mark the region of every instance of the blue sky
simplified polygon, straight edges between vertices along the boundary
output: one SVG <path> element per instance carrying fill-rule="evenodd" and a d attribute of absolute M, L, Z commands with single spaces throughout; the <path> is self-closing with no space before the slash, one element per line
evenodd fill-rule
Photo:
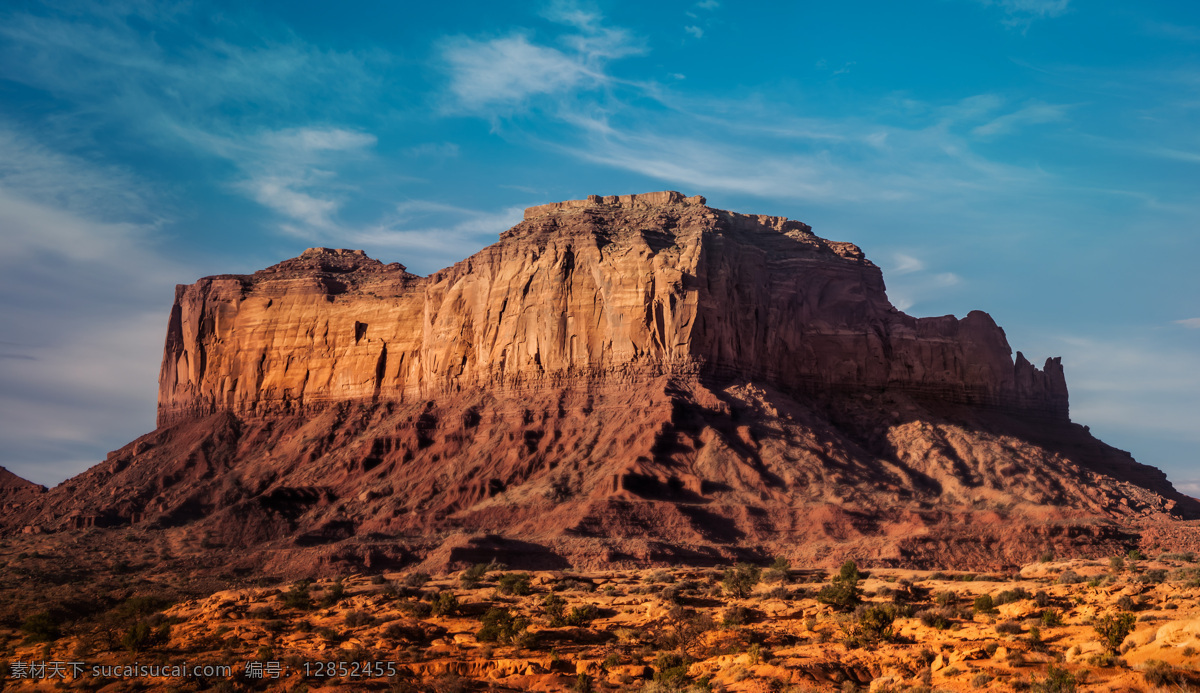
<path fill-rule="evenodd" d="M 1086 2 L 1082 0 L 917 0 L 913 2 L 410 3 L 188 2 L 10 2 L 0 5 L 0 443 L 0 464 L 32 480 L 51 485 L 103 459 L 104 453 L 153 428 L 157 371 L 173 286 L 213 273 L 254 271 L 315 245 L 358 248 L 424 275 L 494 242 L 526 206 L 582 196 L 676 189 L 725 209 L 799 218 L 824 237 L 855 242 L 884 270 L 892 301 L 911 314 L 925 316 L 988 310 L 1031 361 L 1063 355 L 1075 419 L 1109 442 L 1164 470 L 1181 489 L 1200 495 L 1200 127 L 1200 11 L 1191 3 Z"/>

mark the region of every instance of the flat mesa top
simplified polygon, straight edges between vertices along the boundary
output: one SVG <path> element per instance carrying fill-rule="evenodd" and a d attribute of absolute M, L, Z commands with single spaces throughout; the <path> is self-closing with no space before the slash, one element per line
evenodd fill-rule
<path fill-rule="evenodd" d="M 681 193 L 674 190 L 639 194 L 602 196 L 590 194 L 586 199 L 564 201 L 526 208 L 523 215 L 526 220 L 564 210 L 569 210 L 598 207 L 646 208 L 662 206 L 706 206 L 706 199 L 702 196 L 686 197 Z"/>

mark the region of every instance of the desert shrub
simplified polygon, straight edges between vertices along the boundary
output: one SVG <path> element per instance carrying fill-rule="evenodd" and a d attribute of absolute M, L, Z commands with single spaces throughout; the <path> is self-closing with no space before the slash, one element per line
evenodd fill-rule
<path fill-rule="evenodd" d="M 1044 627 L 1052 627 L 1061 626 L 1063 623 L 1062 611 L 1057 609 L 1045 609 L 1041 615 L 1041 622 Z"/>
<path fill-rule="evenodd" d="M 1052 664 L 1047 669 L 1047 677 L 1034 685 L 1033 690 L 1039 693 L 1074 693 L 1077 689 L 1077 679 L 1070 671 Z"/>
<path fill-rule="evenodd" d="M 435 616 L 453 616 L 459 612 L 460 606 L 458 599 L 452 592 L 445 591 L 437 594 L 432 601 L 430 608 L 430 613 Z"/>
<path fill-rule="evenodd" d="M 688 663 L 686 658 L 676 653 L 660 653 L 656 658 L 653 666 L 654 670 L 654 682 L 671 690 L 678 690 L 686 681 Z"/>
<path fill-rule="evenodd" d="M 422 587 L 431 580 L 431 576 L 429 574 L 421 572 L 409 573 L 404 577 L 403 582 L 404 585 L 411 588 L 418 588 Z"/>
<path fill-rule="evenodd" d="M 1163 582 L 1167 579 L 1167 571 L 1163 569 L 1151 569 L 1142 574 L 1139 578 L 1139 582 L 1147 584 L 1159 584 Z"/>
<path fill-rule="evenodd" d="M 1039 590 L 1034 596 L 1034 600 L 1036 605 L 1041 608 L 1047 607 L 1051 601 L 1049 596 L 1044 590 Z"/>
<path fill-rule="evenodd" d="M 367 612 L 359 610 L 353 610 L 346 614 L 344 619 L 347 626 L 352 628 L 374 624 L 374 616 Z"/>
<path fill-rule="evenodd" d="M 670 571 L 663 569 L 659 569 L 651 572 L 644 577 L 643 581 L 649 583 L 674 583 L 675 579 L 673 575 Z"/>
<path fill-rule="evenodd" d="M 513 615 L 509 609 L 500 607 L 491 607 L 481 618 L 482 627 L 476 634 L 477 639 L 483 642 L 511 643 L 525 630 L 528 624 L 526 620 Z"/>
<path fill-rule="evenodd" d="M 61 634 L 60 626 L 57 620 L 51 612 L 43 611 L 32 615 L 24 619 L 21 625 L 21 629 L 26 635 L 26 642 L 32 643 L 43 642 L 50 642 L 58 639 Z"/>
<path fill-rule="evenodd" d="M 301 610 L 307 610 L 313 607 L 310 596 L 310 582 L 303 580 L 293 584 L 289 591 L 282 595 L 283 602 L 286 607 Z"/>
<path fill-rule="evenodd" d="M 1123 611 L 1137 611 L 1137 605 L 1130 595 L 1123 595 L 1118 599 L 1117 604 L 1118 608 Z"/>
<path fill-rule="evenodd" d="M 1054 560 L 1055 554 L 1051 551 L 1046 551 L 1040 555 L 1038 561 L 1042 563 L 1050 562 Z"/>
<path fill-rule="evenodd" d="M 846 561 L 841 568 L 838 575 L 833 577 L 830 584 L 825 585 L 816 596 L 817 601 L 844 610 L 857 606 L 862 600 L 862 590 L 857 586 L 861 575 L 853 561 Z"/>
<path fill-rule="evenodd" d="M 336 604 L 344 598 L 346 593 L 342 579 L 338 578 L 330 587 L 322 599 L 322 606 L 328 607 Z"/>
<path fill-rule="evenodd" d="M 747 597 L 760 580 L 761 572 L 758 567 L 747 563 L 740 563 L 725 570 L 722 577 L 721 584 L 727 593 L 734 597 L 743 598 Z"/>
<path fill-rule="evenodd" d="M 1133 631 L 1136 620 L 1132 613 L 1123 612 L 1115 614 L 1108 614 L 1094 623 L 1094 629 L 1100 637 L 1101 641 L 1107 648 L 1109 653 L 1116 654 L 1125 638 Z"/>
<path fill-rule="evenodd" d="M 992 678 L 989 674 L 981 672 L 972 677 L 970 684 L 975 688 L 984 688 L 991 682 Z"/>
<path fill-rule="evenodd" d="M 599 616 L 598 612 L 595 606 L 590 604 L 573 607 L 566 615 L 565 620 L 566 624 L 572 626 L 587 626 Z"/>
<path fill-rule="evenodd" d="M 916 613 L 916 617 L 920 620 L 923 625 L 940 630 L 945 630 L 951 626 L 951 621 L 949 613 L 946 609 L 926 609 Z"/>
<path fill-rule="evenodd" d="M 1018 587 L 1014 589 L 1002 591 L 995 597 L 994 604 L 998 606 L 1025 600 L 1032 599 L 1033 595 L 1023 588 Z"/>
<path fill-rule="evenodd" d="M 770 583 L 777 583 L 788 582 L 790 579 L 790 562 L 785 558 L 778 556 L 763 576 L 763 581 Z"/>
<path fill-rule="evenodd" d="M 1163 661 L 1151 659 L 1146 661 L 1140 668 L 1143 677 L 1147 684 L 1157 687 L 1162 687 L 1178 685 L 1183 683 L 1183 677 L 1174 667 Z"/>
<path fill-rule="evenodd" d="M 145 620 L 139 620 L 126 631 L 122 638 L 121 643 L 124 648 L 135 654 L 159 645 L 166 644 L 169 639 L 170 626 L 166 623 L 161 623 L 155 627 Z"/>
<path fill-rule="evenodd" d="M 1109 563 L 1110 569 L 1117 571 L 1122 570 L 1125 566 L 1125 560 L 1123 556 L 1113 556 L 1109 558 Z"/>
<path fill-rule="evenodd" d="M 881 605 L 861 606 L 856 610 L 854 620 L 849 626 L 843 624 L 844 637 L 842 642 L 848 647 L 859 647 L 876 644 L 882 641 L 890 642 L 896 640 L 896 634 L 893 626 L 896 616 L 894 608 L 890 605 Z"/>
<path fill-rule="evenodd" d="M 778 585 L 764 593 L 764 598 L 786 600 L 795 598 L 792 591 L 782 585 Z"/>
<path fill-rule="evenodd" d="M 464 588 L 471 589 L 477 587 L 487 574 L 490 564 L 476 563 L 462 572 L 460 576 L 460 582 Z"/>
<path fill-rule="evenodd" d="M 543 599 L 541 603 L 543 614 L 547 619 L 551 627 L 559 627 L 566 624 L 565 614 L 566 600 L 552 591 Z"/>
<path fill-rule="evenodd" d="M 996 613 L 996 610 L 993 598 L 987 594 L 977 596 L 974 600 L 974 608 L 977 613 L 988 614 Z"/>
<path fill-rule="evenodd" d="M 996 629 L 997 633 L 1011 635 L 1019 634 L 1023 632 L 1021 625 L 1015 621 L 1005 621 L 996 625 Z"/>
<path fill-rule="evenodd" d="M 259 607 L 252 608 L 247 612 L 247 616 L 251 618 L 264 620 L 275 618 L 275 610 L 268 606 L 261 606 Z"/>
<path fill-rule="evenodd" d="M 525 573 L 509 573 L 500 576 L 498 582 L 498 590 L 500 594 L 521 596 L 530 594 L 532 590 L 530 576 Z"/>
<path fill-rule="evenodd" d="M 592 693 L 593 689 L 593 678 L 586 673 L 581 672 L 577 676 L 570 690 L 574 693 Z"/>
<path fill-rule="evenodd" d="M 735 605 L 728 608 L 723 612 L 721 621 L 722 625 L 727 627 L 744 625 L 752 621 L 756 617 L 756 612 L 752 609 L 743 606 Z"/>
<path fill-rule="evenodd" d="M 1127 558 L 1131 561 L 1142 560 L 1145 558 L 1144 554 L 1137 549 L 1131 549 L 1127 554 Z"/>
<path fill-rule="evenodd" d="M 1086 579 L 1068 568 L 1060 574 L 1057 580 L 1057 584 L 1078 584 L 1086 581 Z"/>
<path fill-rule="evenodd" d="M 432 611 L 432 604 L 420 600 L 415 602 L 407 602 L 400 605 L 399 609 L 411 617 L 419 619 L 425 618 L 431 615 Z"/>
<path fill-rule="evenodd" d="M 950 591 L 944 591 L 935 595 L 935 601 L 939 606 L 944 607 L 952 605 L 956 603 L 958 598 L 957 593 Z"/>

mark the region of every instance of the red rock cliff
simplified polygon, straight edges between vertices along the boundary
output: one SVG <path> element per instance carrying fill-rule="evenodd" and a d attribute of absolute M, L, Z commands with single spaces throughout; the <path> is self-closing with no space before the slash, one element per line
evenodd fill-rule
<path fill-rule="evenodd" d="M 501 235 L 500 241 L 449 268 L 422 278 L 354 251 L 317 248 L 252 275 L 221 275 L 178 287 L 170 318 L 159 389 L 159 426 L 224 410 L 250 416 L 299 410 L 335 401 L 407 400 L 478 387 L 536 387 L 573 379 L 638 380 L 666 374 L 753 377 L 793 390 L 894 390 L 944 401 L 1003 408 L 1060 420 L 1068 418 L 1067 391 L 1059 359 L 1050 359 L 1040 371 L 1018 353 L 1015 363 L 1004 333 L 986 313 L 918 319 L 898 311 L 888 302 L 881 273 L 854 245 L 818 238 L 806 224 L 777 217 L 738 214 L 707 207 L 704 198 L 664 192 L 563 202 L 526 209 L 524 221 Z"/>

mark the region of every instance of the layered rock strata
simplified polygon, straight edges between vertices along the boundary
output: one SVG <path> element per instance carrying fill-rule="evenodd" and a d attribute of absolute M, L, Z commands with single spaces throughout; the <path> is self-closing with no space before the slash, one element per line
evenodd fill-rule
<path fill-rule="evenodd" d="M 407 401 L 475 388 L 534 387 L 583 379 L 642 379 L 665 375 L 700 375 L 760 379 L 788 389 L 805 391 L 890 390 L 956 403 L 992 406 L 1067 421 L 1067 392 L 1060 360 L 1050 358 L 1040 371 L 1019 353 L 1015 361 L 1002 329 L 985 313 L 917 319 L 896 310 L 887 299 L 880 270 L 854 245 L 820 239 L 804 224 L 778 217 L 743 215 L 706 207 L 704 199 L 671 192 L 588 199 L 535 207 L 497 243 L 450 268 L 422 278 L 354 251 L 317 248 L 253 275 L 211 277 L 176 289 L 160 382 L 159 426 L 218 411 L 263 416 L 335 401 Z"/>

